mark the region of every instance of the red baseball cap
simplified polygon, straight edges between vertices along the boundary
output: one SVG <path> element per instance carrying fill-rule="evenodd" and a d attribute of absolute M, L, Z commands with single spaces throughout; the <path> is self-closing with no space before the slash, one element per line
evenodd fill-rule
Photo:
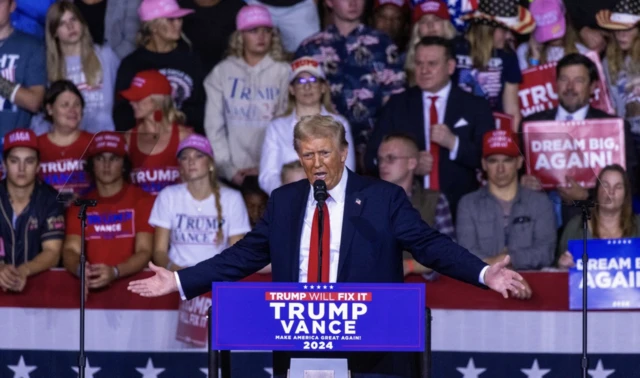
<path fill-rule="evenodd" d="M 409 5 L 407 0 L 375 0 L 374 3 L 374 9 L 376 9 L 382 6 L 387 5 L 392 5 L 404 10 L 405 9 L 409 9 Z"/>
<path fill-rule="evenodd" d="M 4 136 L 3 149 L 4 154 L 14 147 L 25 147 L 33 149 L 39 152 L 39 148 L 36 134 L 30 129 L 19 128 L 11 131 Z"/>
<path fill-rule="evenodd" d="M 447 6 L 443 1 L 437 0 L 429 0 L 414 7 L 412 15 L 412 22 L 415 23 L 419 20 L 425 15 L 432 14 L 441 19 L 449 21 L 452 20 Z"/>
<path fill-rule="evenodd" d="M 170 83 L 166 77 L 163 74 L 156 70 L 145 70 L 137 73 L 133 79 L 129 88 L 120 92 L 121 96 L 130 101 L 139 101 L 151 95 L 172 95 L 172 88 Z"/>
<path fill-rule="evenodd" d="M 118 156 L 123 157 L 127 155 L 127 147 L 125 139 L 122 133 L 109 131 L 104 132 L 98 132 L 93 139 L 88 149 L 87 154 L 89 158 L 99 154 L 107 152 L 112 153 Z"/>
<path fill-rule="evenodd" d="M 504 130 L 493 130 L 484 134 L 483 139 L 482 157 L 485 158 L 491 155 L 500 154 L 512 157 L 517 157 L 521 155 L 518 146 L 517 136 L 512 133 L 512 132 Z"/>

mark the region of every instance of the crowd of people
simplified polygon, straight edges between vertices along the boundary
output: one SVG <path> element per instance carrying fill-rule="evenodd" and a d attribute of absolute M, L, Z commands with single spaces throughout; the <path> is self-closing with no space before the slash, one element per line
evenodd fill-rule
<path fill-rule="evenodd" d="M 344 126 L 348 148 L 346 167 L 363 175 L 375 176 L 402 187 L 424 221 L 490 264 L 510 255 L 513 270 L 567 269 L 575 265 L 567 241 L 581 237 L 580 210 L 569 205 L 575 200 L 595 200 L 589 238 L 624 238 L 640 236 L 638 200 L 640 133 L 640 0 L 531 0 L 479 0 L 477 7 L 454 19 L 448 3 L 441 0 L 282 0 L 77 0 L 41 1 L 32 9 L 13 0 L 0 0 L 0 135 L 3 154 L 0 189 L 0 286 L 6 291 L 21 292 L 32 275 L 60 265 L 76 276 L 85 269 L 90 292 L 145 269 L 149 261 L 174 272 L 214 256 L 239 240 L 260 221 L 270 195 L 281 186 L 307 178 L 294 145 L 293 127 L 305 116 L 328 115 Z M 592 185 L 580 185 L 573 176 L 552 191 L 543 190 L 538 178 L 525 172 L 521 123 L 536 120 L 574 120 L 624 118 L 625 164 L 604 167 Z M 554 62 L 558 107 L 522 117 L 518 93 L 523 69 Z M 80 267 L 81 231 L 74 199 L 95 198 L 98 206 L 88 208 L 85 241 L 88 264 Z M 608 114 L 589 105 L 598 82 L 607 86 L 616 114 Z M 406 251 L 404 274 L 422 274 L 429 280 L 438 275 L 415 261 Z M 494 113 L 502 113 L 512 118 L 511 128 L 496 128 Z M 588 52 L 601 56 L 604 75 L 600 74 Z"/>

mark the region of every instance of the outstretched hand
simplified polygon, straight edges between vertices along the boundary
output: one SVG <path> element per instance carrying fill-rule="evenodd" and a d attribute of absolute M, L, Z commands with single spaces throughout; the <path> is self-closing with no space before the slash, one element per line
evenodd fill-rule
<path fill-rule="evenodd" d="M 151 277 L 141 280 L 131 281 L 128 286 L 128 290 L 134 293 L 136 293 L 144 297 L 156 297 L 168 294 L 178 290 L 176 281 L 174 275 L 174 273 L 164 268 L 156 266 L 151 262 L 149 262 L 149 268 L 156 274 Z"/>
<path fill-rule="evenodd" d="M 510 263 L 510 256 L 507 255 L 504 259 L 493 264 L 486 270 L 484 280 L 486 285 L 493 290 L 503 295 L 504 298 L 509 298 L 509 291 L 513 297 L 520 298 L 527 298 L 531 296 L 530 289 L 527 289 L 528 285 L 525 285 L 523 277 L 515 271 L 506 268 Z"/>

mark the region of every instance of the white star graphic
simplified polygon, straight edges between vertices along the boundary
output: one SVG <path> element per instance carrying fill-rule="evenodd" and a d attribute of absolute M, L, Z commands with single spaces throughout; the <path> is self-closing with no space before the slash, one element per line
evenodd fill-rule
<path fill-rule="evenodd" d="M 264 371 L 268 373 L 269 375 L 269 377 L 273 377 L 273 368 L 264 368 Z"/>
<path fill-rule="evenodd" d="M 614 373 L 616 371 L 613 369 L 604 369 L 602 362 L 602 360 L 598 360 L 598 362 L 595 370 L 588 370 L 588 374 L 593 378 L 606 378 L 610 375 Z"/>
<path fill-rule="evenodd" d="M 486 371 L 486 368 L 476 368 L 475 365 L 473 358 L 470 358 L 466 367 L 464 368 L 456 368 L 457 371 L 463 374 L 463 378 L 479 378 L 479 377 L 482 373 Z"/>
<path fill-rule="evenodd" d="M 333 285 L 330 285 L 329 288 L 332 289 L 333 289 Z"/>
<path fill-rule="evenodd" d="M 522 372 L 527 375 L 527 378 L 543 378 L 544 376 L 545 375 L 551 371 L 551 369 L 540 369 L 537 359 L 534 359 L 533 366 L 529 369 L 521 369 Z"/>
<path fill-rule="evenodd" d="M 166 369 L 162 368 L 155 368 L 154 366 L 151 358 L 149 358 L 147 362 L 147 364 L 145 368 L 136 368 L 136 369 L 139 373 L 143 375 L 143 378 L 158 378 L 158 375 L 164 371 Z"/>
<path fill-rule="evenodd" d="M 323 289 L 327 289 L 327 285 L 325 285 L 324 284 Z"/>
<path fill-rule="evenodd" d="M 307 289 L 309 287 L 306 285 L 304 285 L 304 289 Z"/>
<path fill-rule="evenodd" d="M 88 357 L 86 360 L 85 374 L 85 378 L 95 378 L 92 376 L 101 370 L 101 368 L 97 367 L 91 367 L 90 364 Z M 79 374 L 79 368 L 77 367 L 72 367 L 73 371 Z"/>
<path fill-rule="evenodd" d="M 200 371 L 205 374 L 205 376 L 209 377 L 208 376 L 208 368 L 200 368 Z M 218 376 L 221 377 L 222 375 L 221 368 L 219 368 L 218 371 Z"/>
<path fill-rule="evenodd" d="M 310 285 L 310 289 L 314 289 L 314 288 L 313 284 L 311 287 Z"/>
<path fill-rule="evenodd" d="M 23 356 L 21 355 L 19 359 L 18 365 L 8 365 L 8 368 L 12 370 L 14 373 L 13 378 L 30 378 L 29 374 L 33 371 L 37 369 L 37 366 L 27 366 L 25 363 Z"/>

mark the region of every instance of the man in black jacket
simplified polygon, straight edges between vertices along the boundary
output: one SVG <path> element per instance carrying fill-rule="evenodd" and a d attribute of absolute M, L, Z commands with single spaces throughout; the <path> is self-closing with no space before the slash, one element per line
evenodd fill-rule
<path fill-rule="evenodd" d="M 476 174 L 481 165 L 481 149 L 483 135 L 488 131 L 495 128 L 495 123 L 487 101 L 483 98 L 477 97 L 460 90 L 451 80 L 456 64 L 451 41 L 438 37 L 425 37 L 416 46 L 415 60 L 417 85 L 402 93 L 392 96 L 382 112 L 367 147 L 366 162 L 368 171 L 377 172 L 376 157 L 379 146 L 384 137 L 393 132 L 403 132 L 413 137 L 420 150 L 419 163 L 415 173 L 425 177 L 423 187 L 439 191 L 444 194 L 449 202 L 452 213 L 455 217 L 458 200 L 464 195 L 477 189 L 479 184 Z"/>
<path fill-rule="evenodd" d="M 617 118 L 591 106 L 589 102 L 599 78 L 597 67 L 589 58 L 581 54 L 574 53 L 567 55 L 559 61 L 556 70 L 556 84 L 559 101 L 559 107 L 536 113 L 524 119 L 522 123 L 530 121 L 581 121 L 587 119 Z M 636 175 L 638 164 L 629 123 L 625 121 L 624 125 L 626 162 L 626 167 L 634 192 L 637 187 Z M 563 203 L 568 204 L 578 200 L 585 200 L 593 196 L 587 189 L 579 185 L 573 178 L 568 177 L 568 187 L 558 187 L 557 191 Z M 562 223 L 567 223 L 574 214 L 580 213 L 580 209 L 562 206 Z M 525 175 L 522 179 L 522 184 L 532 189 L 541 189 L 537 179 L 531 176 Z"/>

